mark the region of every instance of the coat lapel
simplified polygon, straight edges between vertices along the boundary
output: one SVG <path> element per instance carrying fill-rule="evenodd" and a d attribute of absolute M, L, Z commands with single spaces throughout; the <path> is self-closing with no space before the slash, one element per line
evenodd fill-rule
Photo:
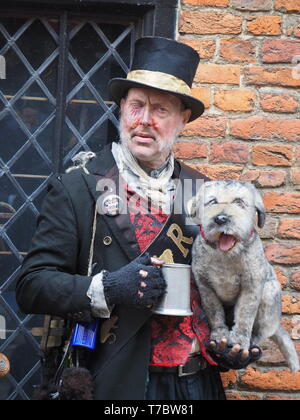
<path fill-rule="evenodd" d="M 101 209 L 101 203 L 104 197 L 109 194 L 106 189 L 106 187 L 114 187 L 112 193 L 119 195 L 119 191 L 124 195 L 123 200 L 125 206 L 126 204 L 124 192 L 124 187 L 119 185 L 120 179 L 118 169 L 110 149 L 111 148 L 106 147 L 101 155 L 91 161 L 87 168 L 90 174 L 82 173 L 84 179 L 94 200 L 99 206 Z M 131 261 L 140 255 L 139 247 L 136 238 L 134 228 L 130 219 L 129 213 L 127 211 L 115 216 L 111 216 L 103 214 L 99 215 L 106 223 L 117 240 L 120 246 Z"/>

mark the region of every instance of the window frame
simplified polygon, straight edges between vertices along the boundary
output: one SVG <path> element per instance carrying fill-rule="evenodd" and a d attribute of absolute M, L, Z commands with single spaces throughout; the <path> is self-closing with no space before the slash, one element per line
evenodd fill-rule
<path fill-rule="evenodd" d="M 79 10 L 91 11 L 95 10 L 99 13 L 99 5 L 103 10 L 104 14 L 108 12 L 110 14 L 113 12 L 122 16 L 122 11 L 128 15 L 132 14 L 133 17 L 139 17 L 143 19 L 142 35 L 147 36 L 160 36 L 175 39 L 177 36 L 177 19 L 180 0 L 103 0 L 16 0 L 11 0 L 9 6 L 1 8 L 1 10 L 19 7 L 26 8 L 24 7 L 33 8 L 37 13 L 37 6 L 41 8 L 41 13 L 46 5 L 49 12 L 52 8 L 53 11 L 63 10 L 67 7 L 69 11 L 76 12 L 76 8 Z"/>

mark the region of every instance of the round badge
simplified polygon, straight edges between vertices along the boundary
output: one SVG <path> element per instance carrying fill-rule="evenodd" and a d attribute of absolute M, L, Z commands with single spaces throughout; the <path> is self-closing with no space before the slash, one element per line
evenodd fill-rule
<path fill-rule="evenodd" d="M 10 369 L 10 363 L 8 359 L 4 354 L 0 353 L 0 378 L 3 377 L 4 377 L 9 373 Z"/>
<path fill-rule="evenodd" d="M 118 195 L 112 194 L 107 196 L 103 199 L 102 206 L 101 205 L 103 214 L 110 216 L 114 216 L 118 215 L 121 211 L 123 206 L 123 200 Z"/>

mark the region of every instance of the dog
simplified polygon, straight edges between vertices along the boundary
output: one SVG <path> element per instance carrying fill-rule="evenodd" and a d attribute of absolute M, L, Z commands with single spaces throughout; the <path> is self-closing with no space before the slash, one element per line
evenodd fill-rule
<path fill-rule="evenodd" d="M 299 369 L 299 359 L 293 343 L 287 332 L 280 326 L 281 316 L 281 287 L 276 277 L 274 270 L 266 258 L 261 240 L 256 230 L 256 224 L 260 229 L 265 225 L 266 213 L 262 198 L 257 189 L 250 183 L 232 180 L 206 182 L 189 204 L 190 216 L 195 223 L 200 225 L 200 232 L 194 243 L 192 251 L 192 271 L 199 289 L 203 307 L 206 313 L 211 329 L 211 341 L 219 343 L 223 340 L 227 340 L 228 346 L 238 346 L 247 350 L 253 346 L 257 346 L 269 338 L 276 342 L 284 356 L 291 371 L 296 373 Z M 230 327 L 226 322 L 226 317 L 230 310 L 233 314 L 233 323 Z"/>

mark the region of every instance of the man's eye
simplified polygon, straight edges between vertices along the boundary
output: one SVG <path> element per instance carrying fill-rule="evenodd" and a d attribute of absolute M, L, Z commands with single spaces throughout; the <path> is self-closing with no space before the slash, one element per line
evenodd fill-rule
<path fill-rule="evenodd" d="M 213 199 L 211 200 L 204 205 L 206 206 L 214 205 L 218 204 L 218 201 L 216 199 Z"/>
<path fill-rule="evenodd" d="M 158 108 L 157 109 L 160 114 L 166 114 L 168 111 L 168 109 L 163 107 L 160 107 Z"/>

